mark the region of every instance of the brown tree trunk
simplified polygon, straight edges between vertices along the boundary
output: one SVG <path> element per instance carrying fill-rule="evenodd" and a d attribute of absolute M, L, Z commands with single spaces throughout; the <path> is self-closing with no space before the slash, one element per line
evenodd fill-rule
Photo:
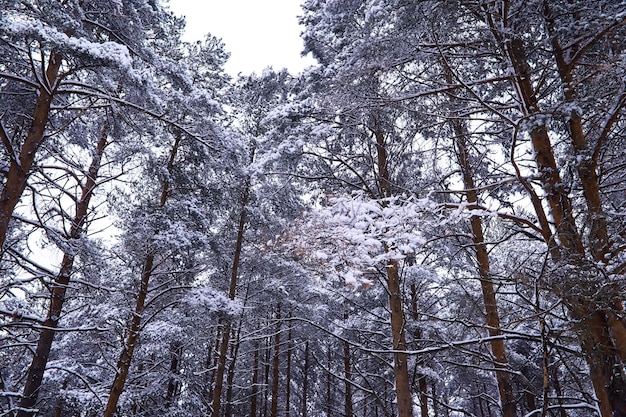
<path fill-rule="evenodd" d="M 481 218 L 473 214 L 470 219 L 474 247 L 487 321 L 488 333 L 491 338 L 502 334 L 494 284 L 491 275 L 490 262 L 485 243 Z M 513 391 L 510 380 L 510 376 L 507 371 L 508 363 L 504 343 L 501 339 L 490 340 L 491 352 L 494 358 L 496 371 L 496 378 L 501 402 L 503 417 L 516 417 L 517 413 Z M 463 180 L 467 202 L 471 205 L 478 204 L 478 194 L 475 186 L 472 167 L 466 141 L 467 131 L 459 120 L 452 122 L 460 168 L 463 176 Z"/>
<path fill-rule="evenodd" d="M 10 159 L 9 169 L 5 175 L 5 180 L 0 197 L 0 259 L 2 256 L 9 225 L 13 212 L 25 189 L 27 180 L 39 148 L 45 140 L 44 132 L 47 124 L 62 61 L 61 53 L 51 52 L 45 72 L 44 81 L 46 85 L 41 85 L 38 91 L 38 97 L 34 109 L 32 122 L 26 137 L 19 151 L 13 147 L 10 139 L 0 125 L 0 138 Z"/>
<path fill-rule="evenodd" d="M 237 360 L 239 348 L 240 348 L 240 341 L 241 331 L 243 320 L 242 318 L 238 327 L 235 339 L 231 347 L 231 359 L 228 370 L 226 383 L 227 385 L 226 398 L 226 402 L 224 416 L 228 417 L 232 416 L 232 405 L 233 386 Z"/>
<path fill-rule="evenodd" d="M 270 414 L 271 417 L 278 417 L 278 401 L 279 379 L 279 365 L 280 343 L 281 319 L 281 305 L 279 301 L 277 305 L 276 316 L 276 332 L 274 340 L 274 353 L 272 361 L 272 368 L 273 372 L 272 381 L 271 405 Z"/>
<path fill-rule="evenodd" d="M 172 344 L 171 349 L 170 376 L 168 383 L 166 398 L 166 408 L 169 408 L 178 393 L 180 386 L 179 382 L 177 381 L 177 377 L 179 373 L 179 366 L 182 354 L 183 348 L 183 343 L 177 341 Z"/>
<path fill-rule="evenodd" d="M 332 358 L 331 354 L 330 343 L 327 349 L 327 370 L 328 368 L 326 383 L 326 417 L 332 417 L 332 375 L 330 371 L 332 364 Z"/>
<path fill-rule="evenodd" d="M 392 343 L 394 362 L 394 373 L 398 412 L 398 417 L 413 417 L 407 356 L 404 352 L 407 348 L 404 328 L 405 324 L 402 301 L 402 296 L 398 261 L 392 260 L 386 265 L 386 270 L 391 316 Z M 383 132 L 376 126 L 373 130 L 376 141 L 378 180 L 380 192 L 383 198 L 389 198 L 392 194 L 385 140 Z"/>
<path fill-rule="evenodd" d="M 308 399 L 308 375 L 310 367 L 309 357 L 310 353 L 309 348 L 309 342 L 306 340 L 305 345 L 303 371 L 302 399 L 301 417 L 307 417 L 308 411 L 308 407 L 307 403 Z"/>
<path fill-rule="evenodd" d="M 58 323 L 61 316 L 67 290 L 73 270 L 75 255 L 69 252 L 64 254 L 59 272 L 52 286 L 47 316 L 42 326 L 37 343 L 34 356 L 28 370 L 22 396 L 19 402 L 20 409 L 17 413 L 17 417 L 26 417 L 36 414 L 32 411 L 36 404 L 41 384 Z M 102 129 L 101 136 L 96 146 L 94 155 L 85 180 L 85 184 L 81 186 L 81 196 L 76 202 L 75 213 L 70 230 L 69 239 L 78 240 L 84 232 L 84 227 L 89 211 L 89 205 L 95 189 L 102 158 L 107 143 L 108 127 L 106 122 Z"/>
<path fill-rule="evenodd" d="M 626 416 L 626 381 L 621 377 L 626 351 L 622 345 L 626 340 L 626 325 L 621 317 L 623 310 L 620 294 L 607 293 L 603 298 L 608 300 L 609 308 L 599 305 L 594 296 L 568 293 L 570 288 L 561 289 L 555 289 L 563 299 L 573 319 L 577 321 L 581 343 L 601 412 L 602 417 Z M 560 243 L 561 255 L 555 262 L 564 262 L 579 270 L 583 270 L 585 266 L 585 250 L 581 236 L 576 226 L 570 200 L 562 181 L 545 125 L 538 125 L 531 130 L 530 134 L 541 182 L 556 228 L 556 234 Z M 575 111 L 570 114 L 569 133 L 575 150 L 582 158 L 577 168 L 592 225 L 590 234 L 591 244 L 590 251 L 596 260 L 600 259 L 608 249 L 608 236 L 600 199 L 595 160 L 584 155 L 587 145 L 580 116 Z M 515 36 L 505 40 L 496 29 L 497 13 L 487 14 L 494 35 L 507 55 L 515 71 L 514 85 L 526 116 L 540 114 L 538 102 L 532 83 L 531 68 L 527 60 L 522 38 Z M 574 98 L 574 87 L 571 63 L 566 62 L 557 39 L 553 35 L 551 39 L 556 64 L 564 89 L 566 101 Z M 552 18 L 548 2 L 544 2 L 544 10 L 549 26 Z M 603 283 L 587 282 L 586 286 L 591 288 L 592 295 Z M 508 1 L 504 0 L 506 6 L 503 10 L 508 9 Z"/>
<path fill-rule="evenodd" d="M 285 402 L 285 417 L 290 417 L 291 401 L 291 382 L 292 360 L 292 350 L 293 346 L 292 333 L 293 329 L 290 320 L 289 322 L 287 349 L 286 376 Z M 289 316 L 291 319 L 291 312 Z"/>
<path fill-rule="evenodd" d="M 104 417 L 113 417 L 116 412 L 119 399 L 124 389 L 132 361 L 135 348 L 137 344 L 141 328 L 141 322 L 143 314 L 150 281 L 154 268 L 155 254 L 151 253 L 146 256 L 143 264 L 139 287 L 136 299 L 135 309 L 128 326 L 128 334 L 124 346 L 117 363 L 116 373 L 103 414 Z M 167 167 L 168 172 L 172 172 L 174 161 L 180 144 L 181 138 L 177 137 L 172 148 L 168 162 Z M 165 181 L 162 186 L 159 207 L 164 207 L 167 200 L 169 189 L 169 181 Z"/>
<path fill-rule="evenodd" d="M 254 352 L 253 367 L 253 371 L 251 391 L 250 417 L 257 417 L 258 397 L 259 371 L 259 364 L 260 346 L 257 341 Z"/>
<path fill-rule="evenodd" d="M 417 373 L 417 379 L 418 383 L 421 415 L 421 417 L 429 417 L 428 408 L 427 383 L 426 377 L 423 373 Z M 412 283 L 410 288 L 411 294 L 411 315 L 413 320 L 417 323 L 419 319 L 418 300 L 417 289 L 415 283 Z M 422 337 L 421 329 L 416 325 L 414 333 L 414 343 Z M 418 358 L 415 363 L 416 368 L 425 364 L 422 358 Z M 418 349 L 418 345 L 413 348 Z"/>
<path fill-rule="evenodd" d="M 236 295 L 238 273 L 244 237 L 245 228 L 247 221 L 246 213 L 250 186 L 249 181 L 247 181 L 244 188 L 242 196 L 237 233 L 229 286 L 229 299 L 234 300 Z M 212 417 L 219 417 L 220 414 L 221 400 L 224 378 L 231 328 L 231 321 L 226 321 L 223 328 L 215 379 L 215 384 L 213 392 L 212 411 Z"/>
<path fill-rule="evenodd" d="M 352 369 L 351 364 L 351 357 L 350 346 L 346 339 L 343 343 L 344 369 L 345 388 L 344 405 L 344 411 L 345 417 L 353 417 L 353 400 L 352 396 L 351 373 Z M 348 313 L 347 310 L 344 314 L 344 321 L 348 321 Z"/>

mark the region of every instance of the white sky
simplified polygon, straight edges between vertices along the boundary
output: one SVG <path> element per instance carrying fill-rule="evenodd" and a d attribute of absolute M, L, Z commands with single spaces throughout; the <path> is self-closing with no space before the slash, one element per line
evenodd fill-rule
<path fill-rule="evenodd" d="M 277 70 L 286 67 L 294 74 L 315 62 L 311 57 L 301 58 L 300 55 L 303 45 L 299 35 L 302 30 L 297 21 L 297 16 L 302 14 L 300 7 L 300 0 L 169 0 L 169 7 L 175 14 L 186 17 L 187 30 L 183 40 L 189 41 L 202 40 L 207 32 L 222 39 L 231 55 L 225 67 L 228 73 L 235 76 L 239 73 L 248 74 L 252 72 L 261 73 L 264 68 L 270 66 Z"/>

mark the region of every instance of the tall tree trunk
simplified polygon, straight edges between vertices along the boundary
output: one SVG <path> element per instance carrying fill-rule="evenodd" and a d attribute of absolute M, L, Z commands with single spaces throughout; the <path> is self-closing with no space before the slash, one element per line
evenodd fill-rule
<path fill-rule="evenodd" d="M 244 315 L 242 311 L 237 328 L 236 335 L 231 347 L 231 362 L 230 360 L 227 376 L 227 382 L 226 403 L 224 416 L 229 417 L 232 415 L 232 402 L 234 379 L 239 350 L 241 343 L 241 335 L 244 319 Z M 244 304 L 244 312 L 245 310 L 245 302 Z M 247 293 L 246 295 L 246 301 L 247 299 Z"/>
<path fill-rule="evenodd" d="M 401 281 L 399 271 L 399 264 L 397 260 L 391 260 L 387 262 L 386 271 L 391 317 L 392 343 L 394 362 L 394 373 L 398 412 L 398 417 L 413 417 L 407 356 L 404 352 L 407 348 L 405 332 L 405 324 L 402 301 Z M 392 195 L 385 140 L 383 132 L 376 126 L 373 131 L 376 140 L 377 162 L 380 194 L 384 198 L 388 198 Z"/>
<path fill-rule="evenodd" d="M 290 320 L 289 322 L 287 348 L 286 376 L 285 404 L 285 417 L 290 417 L 291 399 L 291 382 L 292 360 L 292 351 L 293 345 L 292 334 L 293 330 L 292 325 Z M 291 318 L 291 312 L 288 317 Z"/>
<path fill-rule="evenodd" d="M 427 376 L 421 373 L 417 373 L 417 379 L 418 383 L 421 415 L 421 417 L 429 417 L 428 409 L 427 382 L 426 377 Z M 411 294 L 411 311 L 412 319 L 417 323 L 419 319 L 418 298 L 417 289 L 415 283 L 412 283 L 410 288 Z M 414 333 L 414 342 L 421 339 L 422 335 L 420 327 L 416 325 Z M 423 358 L 419 358 L 416 361 L 415 367 L 423 366 L 424 362 Z M 418 349 L 418 345 L 413 348 Z"/>
<path fill-rule="evenodd" d="M 332 417 L 332 375 L 330 371 L 332 364 L 332 359 L 330 345 L 330 341 L 327 351 L 327 370 L 328 368 L 326 383 L 326 417 Z"/>
<path fill-rule="evenodd" d="M 352 396 L 351 373 L 352 369 L 351 364 L 351 358 L 350 345 L 346 339 L 343 343 L 344 374 L 345 386 L 344 407 L 344 411 L 345 417 L 353 417 L 353 400 Z M 347 310 L 344 314 L 344 321 L 347 322 L 348 318 L 348 314 Z"/>
<path fill-rule="evenodd" d="M 19 403 L 18 417 L 27 417 L 35 414 L 33 410 L 36 404 L 45 369 L 65 300 L 67 289 L 70 282 L 75 260 L 75 253 L 66 252 L 63 257 L 59 272 L 56 277 L 52 287 L 47 315 L 42 325 L 34 355 L 28 370 L 22 396 Z M 81 197 L 76 201 L 75 214 L 70 229 L 69 240 L 78 240 L 84 232 L 85 225 L 89 212 L 90 202 L 97 184 L 97 180 L 103 154 L 107 145 L 108 125 L 105 121 L 84 183 L 81 187 Z"/>
<path fill-rule="evenodd" d="M 176 341 L 172 344 L 171 349 L 170 374 L 167 388 L 166 399 L 166 408 L 169 408 L 174 400 L 179 390 L 180 385 L 177 379 L 178 378 L 180 362 L 182 355 L 183 349 L 183 345 L 181 341 Z"/>
<path fill-rule="evenodd" d="M 558 71 L 565 100 L 571 110 L 568 116 L 568 131 L 577 161 L 576 168 L 586 205 L 589 224 L 588 247 L 595 262 L 604 263 L 610 251 L 609 233 L 607 228 L 606 215 L 603 210 L 600 192 L 600 182 L 597 172 L 600 147 L 591 152 L 583 126 L 582 117 L 574 105 L 577 90 L 573 70 L 577 62 L 569 62 L 558 38 L 558 32 L 555 27 L 555 19 L 548 1 L 544 0 L 544 12 L 551 41 L 555 63 Z M 586 342 L 592 350 L 601 352 L 600 356 L 588 354 L 588 361 L 597 362 L 594 366 L 590 366 L 595 377 L 594 386 L 604 384 L 608 389 L 608 400 L 613 408 L 612 412 L 618 415 L 626 415 L 626 381 L 623 376 L 626 372 L 626 323 L 620 287 L 616 285 L 608 285 L 603 307 L 597 306 L 592 302 L 588 311 L 581 311 L 587 316 L 598 315 L 590 325 L 596 326 L 600 324 L 608 329 L 601 330 L 605 335 L 588 336 L 591 340 Z M 600 145 L 605 139 L 611 124 L 616 123 L 618 112 L 609 116 L 609 120 L 597 140 Z M 580 302 L 575 296 L 570 304 L 574 304 L 573 311 Z M 599 349 L 590 344 L 595 342 L 606 343 Z M 581 46 L 574 44 L 569 47 L 576 51 Z M 607 360 L 602 353 L 614 357 Z M 605 367 L 604 371 L 593 368 Z"/>
<path fill-rule="evenodd" d="M 257 417 L 258 397 L 259 371 L 259 362 L 260 348 L 260 344 L 257 342 L 255 346 L 253 364 L 253 371 L 251 391 L 250 417 Z"/>
<path fill-rule="evenodd" d="M 488 332 L 490 337 L 500 336 L 502 332 L 496 297 L 496 293 L 491 273 L 490 262 L 485 243 L 481 217 L 472 214 L 470 222 L 473 238 L 473 243 L 484 304 L 486 313 Z M 500 339 L 492 339 L 490 343 L 491 351 L 495 361 L 496 377 L 502 409 L 503 417 L 516 417 L 517 413 L 515 401 L 509 373 L 507 372 L 508 364 L 505 348 L 504 341 Z M 470 205 L 478 204 L 478 195 L 474 181 L 474 177 L 467 142 L 467 130 L 461 121 L 455 120 L 452 123 L 460 168 L 462 173 L 466 199 Z M 452 81 L 449 74 L 450 70 L 447 68 L 448 82 Z"/>
<path fill-rule="evenodd" d="M 589 288 L 588 294 L 572 293 L 571 286 L 554 289 L 562 298 L 572 317 L 578 324 L 581 345 L 590 371 L 591 380 L 598 400 L 602 417 L 626 416 L 626 382 L 621 376 L 624 368 L 622 364 L 626 359 L 626 325 L 623 318 L 623 307 L 620 294 L 616 287 L 608 287 L 602 299 L 608 300 L 609 308 L 599 305 L 596 294 L 605 284 L 588 280 L 584 285 Z M 545 193 L 549 208 L 554 221 L 561 252 L 555 262 L 565 263 L 582 272 L 586 265 L 583 241 L 575 223 L 571 201 L 562 182 L 546 126 L 540 123 L 530 131 L 531 142 L 535 151 L 535 161 L 539 171 L 539 180 Z M 532 82 L 531 67 L 528 62 L 522 38 L 514 35 L 507 37 L 495 28 L 499 12 L 492 12 L 488 10 L 486 16 L 494 34 L 515 70 L 514 87 L 517 92 L 524 114 L 528 116 L 541 113 Z M 592 220 L 591 245 L 590 251 L 594 257 L 601 257 L 608 249 L 608 237 L 600 200 L 595 161 L 584 156 L 577 167 L 588 211 Z M 551 36 L 553 51 L 559 75 L 566 91 L 566 100 L 573 100 L 573 80 L 570 63 L 565 61 L 557 39 Z M 584 154 L 587 146 L 580 116 L 574 112 L 569 119 L 570 134 L 575 151 L 580 154 Z M 548 2 L 544 2 L 544 13 L 550 26 L 551 13 Z M 508 11 L 509 0 L 503 0 L 504 7 L 500 10 Z M 507 20 L 506 14 L 500 19 Z M 550 246 L 555 242 L 546 242 Z"/>
<path fill-rule="evenodd" d="M 263 403 L 263 417 L 268 417 L 269 408 L 268 406 L 270 402 L 268 400 L 269 377 L 270 373 L 271 351 L 271 337 L 267 337 L 265 341 L 265 347 L 264 370 L 264 383 L 263 387 L 264 395 L 262 395 Z"/>
<path fill-rule="evenodd" d="M 308 411 L 308 375 L 310 367 L 309 357 L 310 353 L 309 342 L 308 339 L 305 343 L 304 357 L 303 370 L 302 398 L 301 417 L 307 417 Z"/>
<path fill-rule="evenodd" d="M 41 77 L 46 85 L 41 85 L 38 90 L 38 95 L 33 114 L 33 118 L 29 130 L 20 150 L 15 149 L 6 131 L 0 125 L 0 137 L 10 160 L 9 169 L 5 175 L 5 179 L 0 197 L 0 259 L 4 251 L 4 247 L 9 225 L 13 212 L 25 189 L 27 180 L 36 157 L 38 149 L 45 140 L 44 132 L 49 119 L 51 105 L 57 85 L 60 68 L 62 64 L 62 55 L 56 52 L 51 52 L 45 72 Z"/>
<path fill-rule="evenodd" d="M 113 417 L 116 412 L 119 399 L 124 389 L 141 329 L 141 324 L 150 280 L 154 271 L 155 253 L 149 253 L 144 260 L 136 299 L 135 308 L 129 323 L 127 337 L 123 348 L 117 363 L 116 373 L 103 414 L 104 417 Z M 172 172 L 176 155 L 181 141 L 181 136 L 176 137 L 171 151 L 167 166 L 168 172 Z M 159 207 L 164 207 L 166 203 L 170 186 L 169 181 L 165 180 L 162 185 Z"/>
<path fill-rule="evenodd" d="M 237 232 L 230 279 L 228 296 L 230 300 L 234 300 L 236 295 L 238 274 L 244 238 L 245 227 L 247 222 L 247 207 L 250 189 L 250 181 L 248 178 L 244 185 L 241 202 Z M 214 390 L 213 390 L 212 413 L 212 417 L 219 417 L 220 413 L 224 374 L 226 366 L 227 354 L 231 329 L 231 321 L 226 321 L 223 328 L 222 337 L 217 365 Z M 254 156 L 254 152 L 252 152 L 252 159 Z"/>
<path fill-rule="evenodd" d="M 271 404 L 270 417 L 278 417 L 278 401 L 279 379 L 279 365 L 280 343 L 281 319 L 281 304 L 277 302 L 276 317 L 276 333 L 274 339 L 274 353 L 272 361 L 272 368 L 273 372 L 272 383 Z"/>
<path fill-rule="evenodd" d="M 237 336 L 235 341 L 232 342 L 230 351 L 231 353 L 231 359 L 229 363 L 228 368 L 226 380 L 226 394 L 224 410 L 223 416 L 228 417 L 232 416 L 232 403 L 233 387 L 236 364 L 237 355 L 239 347 L 239 337 Z"/>

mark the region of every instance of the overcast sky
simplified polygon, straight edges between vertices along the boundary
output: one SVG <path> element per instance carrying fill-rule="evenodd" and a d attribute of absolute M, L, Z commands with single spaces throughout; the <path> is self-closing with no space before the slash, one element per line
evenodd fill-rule
<path fill-rule="evenodd" d="M 185 15 L 187 23 L 187 31 L 184 40 L 189 41 L 201 40 L 207 32 L 222 39 L 231 55 L 225 69 L 233 76 L 239 73 L 248 74 L 254 71 L 260 73 L 265 67 L 270 66 L 277 70 L 286 67 L 294 74 L 313 63 L 311 58 L 301 58 L 302 42 L 299 35 L 302 30 L 298 24 L 297 17 L 301 12 L 299 0 L 169 0 L 170 9 L 179 16 Z"/>

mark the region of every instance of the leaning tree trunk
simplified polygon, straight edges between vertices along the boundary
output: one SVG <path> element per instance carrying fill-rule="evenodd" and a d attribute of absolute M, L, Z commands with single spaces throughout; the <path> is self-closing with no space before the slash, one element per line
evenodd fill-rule
<path fill-rule="evenodd" d="M 477 263 L 480 283 L 487 321 L 488 333 L 491 338 L 490 345 L 495 364 L 495 371 L 503 417 L 516 417 L 517 413 L 514 395 L 508 371 L 508 361 L 504 341 L 496 337 L 502 335 L 500 318 L 497 304 L 495 287 L 491 273 L 490 261 L 485 242 L 482 221 L 478 215 L 471 215 L 470 222 L 474 250 Z M 478 194 L 474 180 L 474 174 L 467 143 L 468 133 L 463 121 L 454 119 L 451 123 L 454 135 L 458 161 L 461 170 L 465 192 L 464 193 L 470 208 L 478 204 Z M 447 83 L 452 83 L 451 69 L 445 65 Z"/>
<path fill-rule="evenodd" d="M 622 317 L 624 310 L 621 300 L 621 295 L 615 285 L 605 288 L 606 294 L 601 298 L 607 300 L 608 308 L 598 303 L 596 292 L 606 285 L 600 282 L 586 280 L 585 285 L 589 290 L 589 294 L 571 293 L 571 286 L 555 289 L 566 305 L 572 318 L 577 322 L 581 346 L 590 370 L 590 376 L 598 401 L 602 417 L 626 416 L 626 402 L 623 397 L 626 392 L 626 381 L 616 371 L 626 359 L 626 325 Z M 530 137 L 539 174 L 538 179 L 542 186 L 550 213 L 554 221 L 560 250 L 554 261 L 570 267 L 574 270 L 583 271 L 587 263 L 584 242 L 576 225 L 571 201 L 562 182 L 547 127 L 543 123 L 531 128 Z M 503 33 L 497 28 L 508 16 L 487 10 L 486 17 L 496 38 L 514 70 L 513 82 L 524 116 L 531 116 L 541 113 L 537 96 L 532 83 L 531 68 L 526 55 L 523 39 L 519 36 Z M 595 240 L 589 250 L 596 259 L 608 250 L 608 235 L 602 211 L 594 159 L 581 158 L 577 168 L 588 210 L 592 220 L 591 238 Z M 557 39 L 553 35 L 551 38 L 555 60 L 560 79 L 564 85 L 565 100 L 573 100 L 573 91 L 565 91 L 574 86 L 571 70 L 573 63 L 564 61 Z M 571 113 L 569 123 L 569 133 L 576 153 L 583 154 L 587 146 L 582 127 L 582 119 L 575 113 Z M 551 17 L 548 2 L 543 3 L 549 26 Z M 500 10 L 508 11 L 509 0 L 503 0 L 504 7 Z M 546 242 L 550 248 L 554 242 Z"/>
<path fill-rule="evenodd" d="M 155 252 L 148 254 L 144 260 L 140 280 L 139 287 L 136 299 L 135 309 L 128 325 L 128 333 L 124 346 L 117 363 L 116 373 L 103 414 L 104 417 L 114 417 L 119 399 L 124 389 L 141 329 L 141 324 L 150 280 L 154 271 Z M 182 138 L 178 136 L 175 141 L 171 151 L 167 166 L 168 172 L 172 172 L 176 155 Z M 169 181 L 164 181 L 162 186 L 159 207 L 164 207 L 167 201 L 170 186 Z"/>
<path fill-rule="evenodd" d="M 35 414 L 35 407 L 54 338 L 65 300 L 67 289 L 71 279 L 76 254 L 66 252 L 63 257 L 60 269 L 52 286 L 47 316 L 43 322 L 37 343 L 34 356 L 28 370 L 22 395 L 18 407 L 17 417 L 27 417 Z M 68 238 L 78 240 L 84 232 L 85 224 L 88 216 L 90 202 L 97 184 L 97 180 L 103 154 L 107 143 L 108 125 L 105 123 L 84 183 L 81 187 L 81 197 L 76 201 L 75 212 Z"/>
<path fill-rule="evenodd" d="M 4 251 L 4 245 L 8 231 L 9 225 L 13 212 L 25 189 L 27 180 L 36 157 L 37 151 L 45 140 L 44 132 L 49 119 L 51 105 L 57 85 L 62 59 L 61 53 L 52 52 L 49 58 L 47 68 L 42 78 L 46 85 L 41 85 L 37 91 L 38 96 L 33 113 L 31 125 L 20 149 L 15 149 L 4 127 L 0 126 L 0 138 L 10 159 L 9 168 L 5 175 L 5 180 L 0 197 L 0 259 Z"/>

